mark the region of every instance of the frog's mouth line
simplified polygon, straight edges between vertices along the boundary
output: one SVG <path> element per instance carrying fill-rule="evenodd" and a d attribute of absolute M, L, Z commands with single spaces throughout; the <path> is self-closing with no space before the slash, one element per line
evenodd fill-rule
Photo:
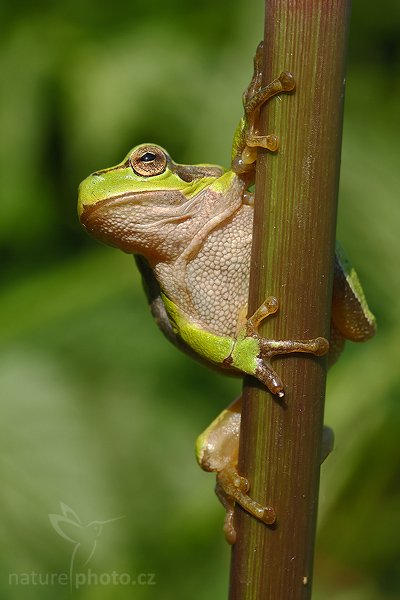
<path fill-rule="evenodd" d="M 137 193 L 128 192 L 98 201 L 94 204 L 88 204 L 84 205 L 80 216 L 80 221 L 87 229 L 91 229 L 90 225 L 94 225 L 96 221 L 101 221 L 101 214 L 103 216 L 111 210 L 125 207 L 143 205 L 154 206 L 154 191 L 148 190 Z M 174 216 L 171 210 L 176 209 L 175 217 L 179 219 L 182 215 L 182 207 L 184 207 L 184 212 L 188 213 L 187 207 L 191 205 L 190 199 L 185 196 L 182 192 L 175 190 L 157 190 L 157 195 L 158 201 L 163 200 L 160 207 L 165 206 L 165 217 L 170 218 Z"/>

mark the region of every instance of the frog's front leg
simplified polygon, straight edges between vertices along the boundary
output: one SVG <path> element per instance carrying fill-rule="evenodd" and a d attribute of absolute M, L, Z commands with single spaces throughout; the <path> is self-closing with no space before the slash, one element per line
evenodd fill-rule
<path fill-rule="evenodd" d="M 270 391 L 280 397 L 284 397 L 284 387 L 281 380 L 270 364 L 271 358 L 277 355 L 292 353 L 309 353 L 319 356 L 327 353 L 329 349 L 329 341 L 322 337 L 305 340 L 273 340 L 259 336 L 258 327 L 264 319 L 278 310 L 278 301 L 273 297 L 268 297 L 252 316 L 247 321 L 243 333 L 236 339 L 230 356 L 225 361 L 226 365 L 231 360 L 233 366 L 253 375 L 267 386 Z M 251 346 L 252 340 L 256 346 L 256 351 Z M 252 359 L 249 365 L 250 358 Z"/>
<path fill-rule="evenodd" d="M 239 174 L 254 173 L 254 166 L 257 156 L 257 148 L 262 147 L 274 153 L 278 148 L 278 139 L 275 134 L 259 135 L 259 116 L 261 106 L 273 97 L 283 92 L 290 92 L 294 90 L 295 84 L 293 75 L 287 71 L 283 72 L 268 85 L 262 86 L 263 45 L 262 41 L 258 46 L 254 60 L 254 70 L 252 80 L 243 95 L 244 116 L 241 120 L 235 134 L 232 151 L 232 169 Z"/>
<path fill-rule="evenodd" d="M 236 540 L 236 531 L 234 525 L 234 508 L 236 502 L 251 515 L 267 524 L 273 524 L 276 518 L 274 509 L 270 506 L 263 506 L 251 498 L 248 493 L 250 488 L 249 480 L 240 475 L 237 470 L 242 401 L 241 397 L 236 400 L 216 418 L 213 422 L 198 438 L 196 444 L 196 456 L 199 464 L 203 470 L 216 473 L 217 479 L 215 492 L 226 510 L 223 530 L 227 541 L 232 545 Z M 333 431 L 329 428 L 324 426 L 321 454 L 321 463 L 333 449 Z"/>
<path fill-rule="evenodd" d="M 300 352 L 313 354 L 319 356 L 325 354 L 329 348 L 329 343 L 326 339 L 321 337 L 305 340 L 273 340 L 259 336 L 258 327 L 261 321 L 278 310 L 278 301 L 273 297 L 267 298 L 254 314 L 248 319 L 237 336 L 221 335 L 209 331 L 187 317 L 174 302 L 169 299 L 165 294 L 161 293 L 162 300 L 173 331 L 190 351 L 218 367 L 238 373 L 252 375 L 262 382 L 273 393 L 283 398 L 284 388 L 282 381 L 273 369 L 270 362 L 273 357 L 277 355 Z"/>

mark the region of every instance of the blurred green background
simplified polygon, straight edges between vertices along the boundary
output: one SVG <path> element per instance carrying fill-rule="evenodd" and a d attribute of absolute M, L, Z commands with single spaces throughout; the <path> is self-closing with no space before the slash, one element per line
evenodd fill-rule
<path fill-rule="evenodd" d="M 116 3 L 86 0 L 1 3 L 0 72 L 0 229 L 2 292 L 0 301 L 1 493 L 0 599 L 71 598 L 66 582 L 37 581 L 32 573 L 68 573 L 75 544 L 80 544 L 74 558 L 74 570 L 102 575 L 71 591 L 76 599 L 205 599 L 226 597 L 230 553 L 221 533 L 223 511 L 213 494 L 214 477 L 197 469 L 192 448 L 196 436 L 240 390 L 240 383 L 205 370 L 172 348 L 152 323 L 132 258 L 89 239 L 78 224 L 75 210 L 77 185 L 89 172 L 119 162 L 131 146 L 143 141 L 159 142 L 181 163 L 212 162 L 228 165 L 232 133 L 241 114 L 241 94 L 250 79 L 252 55 L 262 34 L 263 3 L 243 0 L 190 2 Z M 400 79 L 399 75 L 400 7 L 398 0 L 365 1 L 354 4 L 350 39 L 338 234 L 358 270 L 371 306 L 379 321 L 379 335 L 365 346 L 349 346 L 329 377 L 326 420 L 336 431 L 336 449 L 323 466 L 314 599 L 377 600 L 400 598 L 400 330 L 400 234 L 399 169 Z M 112 572 L 130 574 L 136 585 L 109 580 Z M 52 526 L 48 514 L 63 514 L 66 520 L 58 520 L 58 530 Z M 102 527 L 94 522 L 123 517 Z"/>

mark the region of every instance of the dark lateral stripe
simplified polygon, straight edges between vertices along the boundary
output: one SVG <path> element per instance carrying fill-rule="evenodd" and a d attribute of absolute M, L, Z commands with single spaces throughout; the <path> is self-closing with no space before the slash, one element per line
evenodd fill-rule
<path fill-rule="evenodd" d="M 111 206 L 115 203 L 126 198 L 132 198 L 132 200 L 136 197 L 140 199 L 153 196 L 160 193 L 160 190 L 148 190 L 140 192 L 135 192 L 129 191 L 107 198 L 98 201 L 93 204 L 84 204 L 80 219 L 82 223 L 86 224 L 91 215 L 96 212 L 100 212 L 102 208 Z M 183 193 L 177 190 L 170 190 L 166 189 L 161 191 L 171 198 L 178 197 L 182 204 L 188 200 Z"/>

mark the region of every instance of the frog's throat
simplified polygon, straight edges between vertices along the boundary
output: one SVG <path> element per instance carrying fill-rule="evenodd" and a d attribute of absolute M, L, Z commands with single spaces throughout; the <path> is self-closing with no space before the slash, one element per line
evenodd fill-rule
<path fill-rule="evenodd" d="M 155 192 L 145 191 L 136 193 L 128 192 L 100 200 L 93 204 L 84 204 L 80 217 L 81 224 L 96 238 L 108 244 L 119 248 L 127 252 L 136 252 L 137 250 L 131 246 L 131 241 L 123 240 L 130 232 L 128 211 L 130 207 L 139 206 L 145 202 L 150 204 Z M 163 198 L 169 200 L 165 206 L 158 207 L 153 219 L 146 222 L 135 221 L 134 229 L 137 233 L 160 229 L 167 224 L 173 223 L 178 224 L 190 219 L 194 216 L 194 204 L 193 199 L 187 198 L 179 190 L 166 190 Z M 118 208 L 127 212 L 115 220 L 115 213 Z"/>

